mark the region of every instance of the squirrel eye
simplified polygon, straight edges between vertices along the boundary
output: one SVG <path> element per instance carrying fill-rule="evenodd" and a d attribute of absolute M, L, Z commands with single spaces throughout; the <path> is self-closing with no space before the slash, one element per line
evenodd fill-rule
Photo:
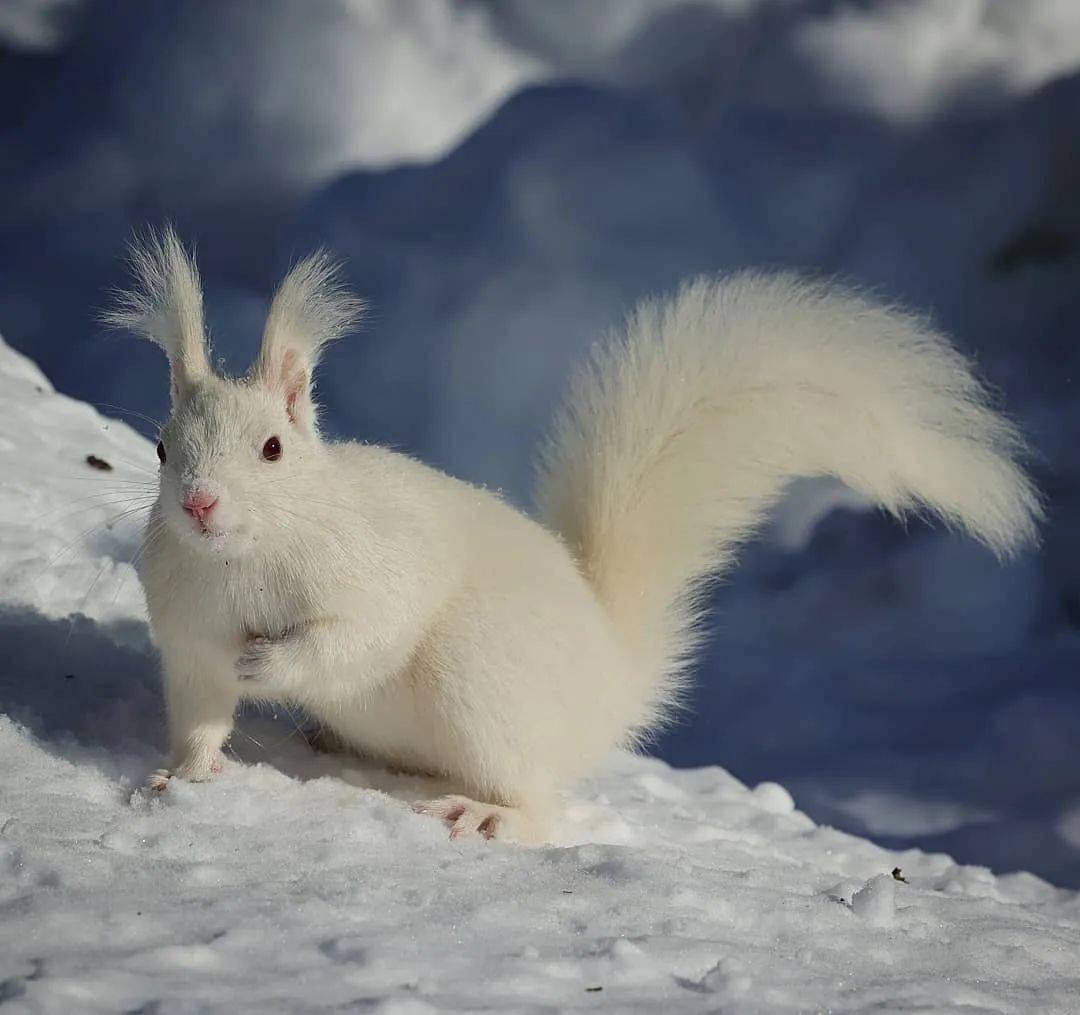
<path fill-rule="evenodd" d="M 276 461 L 280 459 L 282 452 L 281 442 L 278 437 L 272 435 L 265 443 L 262 450 L 262 458 L 266 461 Z"/>
<path fill-rule="evenodd" d="M 163 464 L 166 462 L 166 453 L 164 445 L 162 441 L 159 441 L 156 450 L 159 461 Z"/>

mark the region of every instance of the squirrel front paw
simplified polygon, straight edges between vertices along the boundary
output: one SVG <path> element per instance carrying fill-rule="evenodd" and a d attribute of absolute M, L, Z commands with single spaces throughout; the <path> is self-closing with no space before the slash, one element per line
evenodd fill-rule
<path fill-rule="evenodd" d="M 192 782 L 208 781 L 223 771 L 224 755 L 219 749 L 215 751 L 200 751 L 189 755 L 171 768 L 154 770 L 146 779 L 146 788 L 158 792 L 165 790 L 172 777 Z"/>

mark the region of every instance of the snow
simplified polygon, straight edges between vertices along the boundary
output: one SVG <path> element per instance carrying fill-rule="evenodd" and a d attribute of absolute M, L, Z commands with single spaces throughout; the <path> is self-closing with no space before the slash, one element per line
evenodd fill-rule
<path fill-rule="evenodd" d="M 48 51 L 60 45 L 66 36 L 65 26 L 83 0 L 7 0 L 0 8 L 0 39 L 6 40 L 16 48 L 32 51 Z"/>
<path fill-rule="evenodd" d="M 408 811 L 412 788 L 340 762 L 314 758 L 295 738 L 258 754 L 259 764 L 231 764 L 216 784 L 173 786 L 159 799 L 131 789 L 131 778 L 148 756 L 44 742 L 0 719 L 4 793 L 1 903 L 9 914 L 0 933 L 5 996 L 35 1011 L 185 1010 L 226 1005 L 238 1011 L 315 1010 L 348 1005 L 382 1011 L 579 1009 L 702 1011 L 732 1003 L 740 1011 L 961 1009 L 974 1005 L 993 1011 L 1070 1011 L 1078 985 L 1074 951 L 1080 943 L 1080 902 L 1028 875 L 997 879 L 938 856 L 888 854 L 867 842 L 815 825 L 798 811 L 779 815 L 719 768 L 676 773 L 657 760 L 621 758 L 576 792 L 560 844 L 531 849 L 476 841 L 450 843 L 441 827 Z M 832 891 L 841 879 L 856 890 L 840 897 Z M 887 872 L 902 863 L 907 885 Z"/>
<path fill-rule="evenodd" d="M 829 18 L 812 21 L 802 32 L 798 44 L 819 66 L 831 68 L 835 96 L 848 108 L 877 111 L 898 122 L 909 123 L 938 115 L 950 106 L 972 101 L 972 95 L 994 82 L 989 92 L 995 95 L 1024 94 L 1080 65 L 1080 8 L 1069 0 L 919 0 L 912 2 L 861 7 L 836 5 Z"/>
<path fill-rule="evenodd" d="M 1071 0 L 892 0 L 886 3 L 814 3 L 744 0 L 595 0 L 583 9 L 572 0 L 505 0 L 491 7 L 494 25 L 518 47 L 539 57 L 557 74 L 656 90 L 693 105 L 695 113 L 714 112 L 733 102 L 776 110 L 814 108 L 867 113 L 904 127 L 927 122 L 962 109 L 990 109 L 1006 99 L 1024 95 L 1080 66 L 1080 8 Z"/>
<path fill-rule="evenodd" d="M 131 562 L 146 514 L 138 509 L 150 506 L 157 486 L 155 458 L 146 441 L 124 423 L 100 415 L 88 405 L 58 394 L 35 365 L 3 345 L 4 356 L 0 373 L 0 491 L 3 497 L 3 529 L 5 547 L 5 602 L 31 608 L 51 619 L 78 613 L 98 622 L 144 617 L 142 598 Z M 92 467 L 87 461 L 89 456 L 111 467 L 106 472 Z"/>
<path fill-rule="evenodd" d="M 880 928 L 890 928 L 894 926 L 896 917 L 896 908 L 895 901 L 897 877 L 891 874 L 879 874 L 870 879 L 865 885 L 854 892 L 851 898 L 851 907 L 854 914 L 874 926 Z"/>
<path fill-rule="evenodd" d="M 0 626 L 8 653 L 0 671 L 0 998 L 15 1012 L 357 1010 L 387 1012 L 576 1009 L 704 1011 L 728 1004 L 740 1011 L 962 1010 L 1068 1012 L 1080 991 L 1080 896 L 1023 873 L 1003 876 L 915 850 L 893 852 L 811 821 L 780 784 L 747 786 L 715 766 L 677 772 L 659 760 L 618 755 L 568 795 L 553 843 L 540 848 L 448 839 L 442 825 L 411 812 L 409 802 L 430 793 L 421 780 L 366 767 L 357 759 L 313 753 L 292 715 L 244 717 L 222 777 L 208 785 L 174 782 L 160 795 L 139 787 L 162 750 L 161 705 L 143 609 L 130 564 L 138 525 L 108 527 L 110 517 L 141 503 L 153 447 L 126 426 L 55 392 L 33 364 L 0 342 L 0 515 L 6 559 Z M 89 467 L 87 453 L 113 464 L 111 473 Z M 67 504 L 81 501 L 77 522 Z"/>

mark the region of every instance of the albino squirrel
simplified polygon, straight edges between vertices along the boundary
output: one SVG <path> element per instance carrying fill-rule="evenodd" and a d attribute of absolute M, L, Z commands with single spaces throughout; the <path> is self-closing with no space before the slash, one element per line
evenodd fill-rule
<path fill-rule="evenodd" d="M 1006 556 L 1034 540 L 1041 509 L 1037 491 L 1016 462 L 1024 449 L 1016 429 L 995 410 L 964 358 L 924 322 L 849 293 L 783 275 L 691 280 L 670 300 L 644 302 L 577 374 L 539 460 L 536 522 L 493 495 L 383 447 L 322 440 L 310 386 L 321 349 L 356 324 L 363 304 L 342 289 L 331 261 L 321 252 L 295 265 L 272 300 L 258 359 L 245 378 L 222 378 L 209 362 L 197 268 L 171 230 L 133 248 L 137 285 L 107 318 L 160 344 L 171 365 L 172 413 L 159 435 L 160 480 L 139 569 L 163 666 L 173 760 L 149 784 L 161 789 L 171 776 L 198 781 L 217 773 L 240 699 L 296 702 L 352 749 L 390 764 L 448 779 L 462 794 L 416 804 L 460 834 L 542 841 L 559 791 L 615 747 L 637 745 L 671 711 L 696 645 L 706 580 L 726 569 L 794 477 L 834 475 L 893 514 L 932 513 Z"/>

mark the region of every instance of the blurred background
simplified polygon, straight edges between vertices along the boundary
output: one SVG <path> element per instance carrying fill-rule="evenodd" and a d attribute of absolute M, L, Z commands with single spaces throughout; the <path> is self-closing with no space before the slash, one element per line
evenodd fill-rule
<path fill-rule="evenodd" d="M 123 248 L 133 229 L 171 219 L 199 253 L 215 350 L 233 371 L 247 368 L 274 283 L 294 258 L 321 244 L 345 259 L 349 282 L 372 302 L 365 331 L 329 352 L 321 388 L 330 432 L 389 443 L 528 506 L 531 456 L 572 362 L 640 296 L 667 290 L 688 274 L 786 266 L 852 280 L 931 315 L 973 355 L 1032 438 L 1052 512 L 1042 551 L 1003 567 L 973 544 L 920 524 L 895 525 L 832 483 L 799 483 L 738 569 L 717 589 L 714 633 L 700 667 L 692 710 L 653 749 L 677 765 L 721 764 L 747 782 L 779 779 L 813 817 L 896 846 L 913 844 L 1005 870 L 1025 867 L 1060 883 L 1080 886 L 1080 345 L 1080 2 L 1064 0 L 0 0 L 0 332 L 73 397 L 117 406 L 146 434 L 168 409 L 166 365 L 153 347 L 103 332 L 95 316 L 123 277 Z"/>

